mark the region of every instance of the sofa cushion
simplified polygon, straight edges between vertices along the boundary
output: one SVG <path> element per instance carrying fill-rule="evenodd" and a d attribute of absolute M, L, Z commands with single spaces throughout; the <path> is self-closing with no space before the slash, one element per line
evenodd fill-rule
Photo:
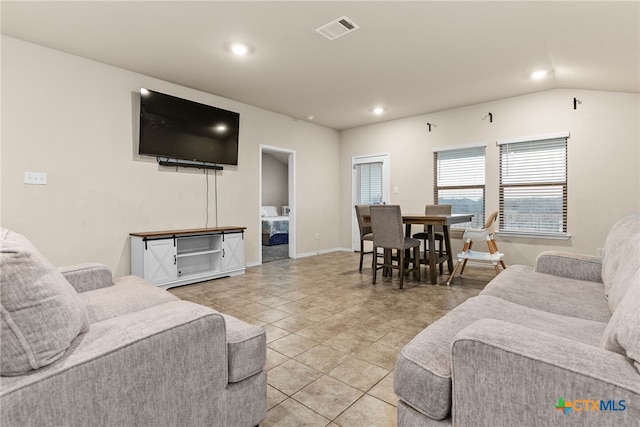
<path fill-rule="evenodd" d="M 611 316 L 611 312 L 604 297 L 604 287 L 602 283 L 578 280 L 536 272 L 532 267 L 521 265 L 512 265 L 495 277 L 484 289 L 480 294 L 500 298 L 520 305 L 553 313 L 603 322 L 608 322 Z"/>
<path fill-rule="evenodd" d="M 90 323 L 93 323 L 142 310 L 156 305 L 179 300 L 178 298 L 165 290 L 158 288 L 140 277 L 131 275 L 133 276 L 126 276 L 115 279 L 112 286 L 107 287 L 80 293 L 79 295 L 85 306 L 88 313 Z"/>
<path fill-rule="evenodd" d="M 2 296 L 1 303 L 1 376 L 18 375 L 50 364 L 62 357 L 75 338 L 82 332 L 86 331 L 89 325 L 86 310 L 74 288 L 67 282 L 59 271 L 52 265 L 21 235 L 3 230 L 0 245 L 0 292 Z"/>
<path fill-rule="evenodd" d="M 610 311 L 613 313 L 616 309 L 617 305 L 625 294 L 629 283 L 629 279 L 636 271 L 640 266 L 640 246 L 638 243 L 640 240 L 640 215 L 635 214 L 625 217 L 616 223 L 611 229 L 605 242 L 603 256 L 602 277 L 604 284 L 605 297 L 608 299 Z"/>
<path fill-rule="evenodd" d="M 630 281 L 631 285 L 624 296 L 619 303 L 603 335 L 602 344 L 605 349 L 619 353 L 632 360 L 640 374 L 640 269 L 638 269 Z"/>
<path fill-rule="evenodd" d="M 60 267 L 59 270 L 65 278 L 74 288 L 76 292 L 80 293 L 113 285 L 113 275 L 110 267 L 103 264 L 95 263 L 83 263 L 74 265 Z"/>
<path fill-rule="evenodd" d="M 230 315 L 222 314 L 225 321 L 226 336 L 227 344 L 228 370 L 228 379 L 229 383 L 238 382 L 255 374 L 261 372 L 265 365 L 266 361 L 266 335 L 263 328 L 249 324 Z"/>
<path fill-rule="evenodd" d="M 451 407 L 452 371 L 451 348 L 455 337 L 458 332 L 480 319 L 495 319 L 502 320 L 544 332 L 596 346 L 600 346 L 600 341 L 606 327 L 606 323 L 560 315 L 522 306 L 511 302 L 490 296 L 482 295 L 468 300 L 426 328 L 402 349 L 398 357 L 394 375 L 394 390 L 403 401 L 425 415 L 433 419 L 444 419 L 449 414 Z"/>

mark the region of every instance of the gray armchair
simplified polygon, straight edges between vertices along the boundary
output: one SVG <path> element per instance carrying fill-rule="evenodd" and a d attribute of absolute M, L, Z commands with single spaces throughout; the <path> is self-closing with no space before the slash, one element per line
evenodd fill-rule
<path fill-rule="evenodd" d="M 59 270 L 50 265 L 23 236 L 2 229 L 0 253 L 2 304 L 2 380 L 0 384 L 0 424 L 4 426 L 69 426 L 180 425 L 255 426 L 266 417 L 266 342 L 264 330 L 200 305 L 181 300 L 136 276 L 112 279 L 110 268 L 97 264 L 85 264 Z"/>

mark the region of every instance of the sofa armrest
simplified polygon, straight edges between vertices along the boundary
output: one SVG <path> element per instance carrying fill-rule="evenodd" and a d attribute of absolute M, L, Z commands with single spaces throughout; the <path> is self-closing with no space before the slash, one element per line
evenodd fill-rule
<path fill-rule="evenodd" d="M 67 281 L 69 281 L 78 293 L 89 291 L 110 286 L 113 284 L 113 276 L 110 267 L 97 263 L 85 263 L 75 265 L 60 267 L 59 270 L 63 275 Z"/>
<path fill-rule="evenodd" d="M 634 425 L 640 417 L 640 376 L 630 361 L 619 354 L 573 340 L 563 338 L 499 320 L 483 319 L 465 328 L 456 335 L 452 348 L 453 362 L 453 424 L 482 426 L 507 425 L 569 425 L 573 426 Z M 563 410 L 554 409 L 561 399 L 576 404 L 573 413 L 565 415 Z M 593 400 L 600 410 L 591 412 Z M 600 405 L 600 399 L 606 403 L 604 409 Z M 614 408 L 618 410 L 601 410 Z"/>
<path fill-rule="evenodd" d="M 78 337 L 63 358 L 49 366 L 20 377 L 3 377 L 0 392 L 0 425 L 93 425 L 98 420 L 100 425 L 228 425 L 225 416 L 225 388 L 227 384 L 227 362 L 224 318 L 210 308 L 184 301 L 175 301 L 93 324 L 88 332 Z"/>
<path fill-rule="evenodd" d="M 603 283 L 602 282 L 601 272 L 602 268 L 602 258 L 597 256 L 554 251 L 546 251 L 539 254 L 536 260 L 536 271 L 542 273 L 579 280 Z"/>

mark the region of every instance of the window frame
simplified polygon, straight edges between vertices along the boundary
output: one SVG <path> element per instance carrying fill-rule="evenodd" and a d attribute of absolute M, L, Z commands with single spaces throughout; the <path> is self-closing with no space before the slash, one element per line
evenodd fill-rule
<path fill-rule="evenodd" d="M 433 148 L 434 181 L 433 184 L 433 196 L 434 204 L 439 204 L 439 192 L 449 190 L 473 190 L 482 189 L 482 206 L 480 214 L 481 216 L 477 217 L 474 211 L 473 227 L 482 227 L 485 221 L 486 213 L 486 158 L 487 154 L 486 150 L 487 144 L 484 142 L 461 145 L 441 147 L 437 147 Z M 468 184 L 440 185 L 440 181 L 439 172 L 441 172 L 441 168 L 439 168 L 439 153 L 457 151 L 462 152 L 466 150 L 472 155 L 474 149 L 483 150 L 482 163 L 484 170 L 482 177 L 482 183 Z M 449 228 L 454 229 L 465 229 L 471 225 L 467 224 L 453 225 Z M 455 211 L 455 206 L 452 206 L 452 213 L 460 213 Z M 469 155 L 468 158 L 478 157 Z"/>
<path fill-rule="evenodd" d="M 508 139 L 497 141 L 499 153 L 499 221 L 498 234 L 503 236 L 536 238 L 557 239 L 568 240 L 571 236 L 568 231 L 568 155 L 569 147 L 568 140 L 570 136 L 569 132 L 560 132 L 558 133 Z M 506 229 L 505 190 L 514 189 L 534 189 L 538 190 L 545 189 L 550 192 L 559 187 L 562 189 L 562 218 L 561 231 L 551 231 L 540 228 L 518 229 Z M 521 174 L 521 181 L 504 182 L 505 175 L 503 162 L 505 153 L 503 151 L 519 144 L 531 144 L 531 152 L 547 148 L 551 150 L 556 143 L 563 144 L 564 154 L 564 175 L 563 179 L 536 180 L 535 176 L 545 169 L 540 166 L 550 163 L 542 159 L 522 162 L 530 174 Z M 520 152 L 527 152 L 520 146 Z M 533 215 L 532 211 L 527 215 Z M 521 224 L 526 225 L 526 221 Z"/>

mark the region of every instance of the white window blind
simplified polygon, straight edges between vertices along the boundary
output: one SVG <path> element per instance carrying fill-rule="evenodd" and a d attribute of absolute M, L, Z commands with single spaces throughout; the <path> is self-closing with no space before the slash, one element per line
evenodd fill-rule
<path fill-rule="evenodd" d="M 500 148 L 500 232 L 509 233 L 560 236 L 567 234 L 567 142 L 568 134 L 542 138 L 509 142 L 499 142 Z"/>
<path fill-rule="evenodd" d="M 485 197 L 485 155 L 486 149 L 485 145 L 451 149 L 434 149 L 434 199 L 437 204 L 452 204 L 452 214 L 461 213 L 474 213 L 473 222 L 456 226 L 461 228 L 472 227 L 481 227 L 484 223 Z"/>
<path fill-rule="evenodd" d="M 383 182 L 382 178 L 383 172 L 383 162 L 373 162 L 369 163 L 354 164 L 355 175 L 354 186 L 355 204 L 381 204 L 383 201 Z"/>

